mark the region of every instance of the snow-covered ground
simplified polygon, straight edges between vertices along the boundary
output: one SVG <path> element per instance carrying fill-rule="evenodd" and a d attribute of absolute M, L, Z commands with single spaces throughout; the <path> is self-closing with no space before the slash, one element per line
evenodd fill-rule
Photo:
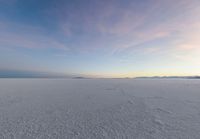
<path fill-rule="evenodd" d="M 131 79 L 0 79 L 0 139 L 200 139 L 200 80 L 174 79 L 139 79 L 135 80 Z"/>

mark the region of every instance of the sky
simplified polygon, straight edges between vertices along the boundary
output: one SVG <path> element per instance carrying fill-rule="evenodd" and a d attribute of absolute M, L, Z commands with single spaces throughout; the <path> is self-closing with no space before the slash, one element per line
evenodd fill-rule
<path fill-rule="evenodd" d="M 0 0 L 0 74 L 17 74 L 21 73 L 32 74 L 51 74 L 67 76 L 108 77 L 127 77 L 150 76 L 171 76 L 200 75 L 200 0 Z"/>

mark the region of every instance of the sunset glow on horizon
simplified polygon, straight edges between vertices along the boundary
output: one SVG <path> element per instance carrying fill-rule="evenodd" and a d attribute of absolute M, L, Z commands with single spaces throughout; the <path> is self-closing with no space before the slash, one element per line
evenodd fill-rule
<path fill-rule="evenodd" d="M 0 0 L 0 76 L 2 71 L 26 71 L 48 73 L 53 73 L 61 75 L 74 75 L 92 77 L 127 77 L 150 76 L 187 76 L 200 75 L 200 0 L 41 0 Z"/>

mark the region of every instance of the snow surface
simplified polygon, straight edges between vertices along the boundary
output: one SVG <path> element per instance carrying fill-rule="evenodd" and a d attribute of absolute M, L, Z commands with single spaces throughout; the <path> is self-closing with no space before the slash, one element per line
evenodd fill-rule
<path fill-rule="evenodd" d="M 200 80 L 176 79 L 139 79 L 135 80 L 131 79 L 0 79 L 0 139 L 200 139 Z"/>

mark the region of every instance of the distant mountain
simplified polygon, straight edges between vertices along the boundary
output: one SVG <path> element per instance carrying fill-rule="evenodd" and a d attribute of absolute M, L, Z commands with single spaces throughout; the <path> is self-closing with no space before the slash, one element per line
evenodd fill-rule
<path fill-rule="evenodd" d="M 79 76 L 77 77 L 72 77 L 75 79 L 89 79 L 84 77 Z"/>
<path fill-rule="evenodd" d="M 145 77 L 137 77 L 134 79 L 200 79 L 200 76 L 157 76 L 147 77 L 143 76 Z"/>
<path fill-rule="evenodd" d="M 61 74 L 55 73 L 42 72 L 34 71 L 28 71 L 12 70 L 0 70 L 0 78 L 71 78 L 74 76 L 69 76 Z"/>

